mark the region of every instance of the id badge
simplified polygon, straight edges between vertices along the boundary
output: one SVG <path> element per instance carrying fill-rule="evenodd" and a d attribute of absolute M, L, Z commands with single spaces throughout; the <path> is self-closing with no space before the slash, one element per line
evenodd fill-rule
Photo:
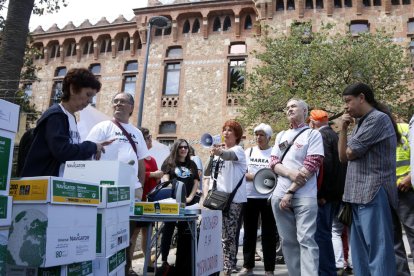
<path fill-rule="evenodd" d="M 288 141 L 285 141 L 279 144 L 279 148 L 282 152 L 287 149 L 287 148 L 289 145 Z"/>

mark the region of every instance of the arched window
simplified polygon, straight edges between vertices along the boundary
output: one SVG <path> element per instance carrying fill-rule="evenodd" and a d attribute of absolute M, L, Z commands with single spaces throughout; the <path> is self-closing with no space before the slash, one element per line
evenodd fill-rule
<path fill-rule="evenodd" d="M 192 29 L 192 33 L 199 33 L 200 31 L 200 23 L 198 19 L 196 18 L 194 21 Z"/>
<path fill-rule="evenodd" d="M 245 29 L 252 29 L 253 23 L 252 25 L 252 20 L 250 15 L 247 15 L 245 19 L 244 28 Z"/>
<path fill-rule="evenodd" d="M 323 9 L 324 7 L 323 0 L 316 0 L 316 9 Z"/>
<path fill-rule="evenodd" d="M 213 28 L 213 32 L 220 32 L 221 30 L 221 22 L 219 17 L 217 17 L 214 19 Z"/>
<path fill-rule="evenodd" d="M 398 0 L 391 0 L 391 4 L 394 5 L 400 5 L 400 1 Z"/>
<path fill-rule="evenodd" d="M 89 67 L 89 72 L 90 70 L 93 74 L 98 75 L 100 74 L 101 70 L 101 64 L 97 63 L 98 64 L 91 64 Z"/>
<path fill-rule="evenodd" d="M 108 38 L 101 41 L 100 53 L 102 53 L 111 52 L 112 50 L 111 40 L 112 39 Z"/>
<path fill-rule="evenodd" d="M 60 48 L 59 44 L 55 44 L 51 46 L 50 58 L 53 58 L 60 57 Z"/>
<path fill-rule="evenodd" d="M 341 0 L 334 0 L 334 7 L 337 8 L 341 8 L 342 6 Z"/>
<path fill-rule="evenodd" d="M 93 52 L 93 41 L 91 40 L 86 42 L 85 42 L 83 50 L 83 55 L 92 54 Z"/>
<path fill-rule="evenodd" d="M 357 35 L 360 33 L 365 32 L 369 32 L 369 24 L 367 20 L 354 20 L 356 21 L 351 21 L 349 29 L 350 31 L 353 35 Z"/>
<path fill-rule="evenodd" d="M 276 11 L 283 11 L 284 9 L 284 1 L 282 0 L 277 0 L 276 5 Z"/>
<path fill-rule="evenodd" d="M 294 0 L 288 0 L 287 3 L 287 10 L 295 10 L 295 4 Z"/>
<path fill-rule="evenodd" d="M 366 8 L 367 7 L 371 5 L 370 0 L 363 0 L 363 4 Z"/>
<path fill-rule="evenodd" d="M 182 48 L 180 47 L 172 47 L 167 50 L 167 55 L 165 55 L 169 58 L 173 58 L 182 57 Z"/>
<path fill-rule="evenodd" d="M 123 51 L 130 50 L 130 40 L 129 36 L 126 36 L 119 39 L 118 47 L 118 51 Z"/>
<path fill-rule="evenodd" d="M 187 19 L 184 24 L 183 27 L 183 31 L 181 32 L 185 33 L 189 33 L 190 31 L 190 24 L 188 19 Z"/>
<path fill-rule="evenodd" d="M 305 8 L 308 9 L 313 9 L 313 0 L 306 0 Z"/>
<path fill-rule="evenodd" d="M 164 35 L 170 35 L 171 33 L 171 29 L 172 31 L 171 25 L 169 28 L 165 29 L 164 30 Z"/>
<path fill-rule="evenodd" d="M 373 0 L 373 6 L 381 6 L 381 0 Z"/>
<path fill-rule="evenodd" d="M 67 56 L 75 56 L 76 54 L 76 44 L 77 43 L 73 42 L 69 44 L 67 48 L 66 55 Z"/>
<path fill-rule="evenodd" d="M 176 123 L 173 121 L 166 121 L 161 123 L 159 127 L 159 134 L 169 134 L 176 133 Z"/>
<path fill-rule="evenodd" d="M 344 0 L 344 6 L 346 7 L 350 7 L 348 8 L 352 7 L 352 0 Z"/>
<path fill-rule="evenodd" d="M 227 31 L 231 30 L 231 21 L 229 16 L 226 16 L 224 20 L 223 27 L 223 31 Z"/>

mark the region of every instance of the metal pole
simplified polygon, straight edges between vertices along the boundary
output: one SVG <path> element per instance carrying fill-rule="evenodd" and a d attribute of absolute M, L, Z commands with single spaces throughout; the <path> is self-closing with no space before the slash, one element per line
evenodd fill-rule
<path fill-rule="evenodd" d="M 152 27 L 151 23 L 148 23 L 147 32 L 147 41 L 146 54 L 143 72 L 141 87 L 141 91 L 139 104 L 138 115 L 138 119 L 137 126 L 141 128 L 142 122 L 142 117 L 144 100 L 145 92 L 146 79 L 148 63 L 150 47 L 151 31 L 151 27 Z"/>

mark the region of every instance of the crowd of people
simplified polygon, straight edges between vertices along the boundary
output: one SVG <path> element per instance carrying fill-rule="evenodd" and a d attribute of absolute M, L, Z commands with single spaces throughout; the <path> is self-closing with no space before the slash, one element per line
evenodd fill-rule
<path fill-rule="evenodd" d="M 22 166 L 20 176 L 35 176 L 42 175 L 63 176 L 63 163 L 72 160 L 117 160 L 133 165 L 136 175 L 135 198 L 144 201 L 148 193 L 161 181 L 178 180 L 185 184 L 187 205 L 198 202 L 198 195 L 203 191 L 202 201 L 207 191 L 213 189 L 234 194 L 228 208 L 222 214 L 223 274 L 254 275 L 256 254 L 257 230 L 261 230 L 265 275 L 274 275 L 277 243 L 280 239 L 289 275 L 336 275 L 351 265 L 355 275 L 410 275 L 406 253 L 402 239 L 403 226 L 412 252 L 414 248 L 414 194 L 410 171 L 409 125 L 397 123 L 387 107 L 375 99 L 374 92 L 368 85 L 361 83 L 349 85 L 343 92 L 345 110 L 337 123 L 339 134 L 332 129 L 327 111 L 315 109 L 309 112 L 307 103 L 303 99 L 291 98 L 286 105 L 286 116 L 290 127 L 277 134 L 273 143 L 273 131 L 270 125 L 261 123 L 254 127 L 255 146 L 244 149 L 242 145 L 243 129 L 239 122 L 230 119 L 222 125 L 222 144 L 212 145 L 205 169 L 186 139 L 178 139 L 171 148 L 171 153 L 160 168 L 148 152 L 152 145 L 152 136 L 147 128 L 137 128 L 128 122 L 134 108 L 134 98 L 128 93 L 118 93 L 112 98 L 113 118 L 98 124 L 91 130 L 85 141 L 81 142 L 74 113 L 86 107 L 102 87 L 99 81 L 88 69 L 77 68 L 69 70 L 62 83 L 62 103 L 51 106 L 40 118 L 33 133 L 34 139 Z M 177 275 L 190 275 L 189 263 L 184 254 L 188 246 L 187 223 L 165 223 L 162 234 L 161 249 L 163 266 L 168 266 L 167 260 L 174 230 L 178 229 Z M 130 222 L 131 244 L 127 256 L 126 275 L 135 275 L 131 263 L 137 235 L 141 232 L 143 253 L 149 235 L 142 223 Z M 269 168 L 277 175 L 273 190 L 268 195 L 257 191 L 255 175 L 262 168 Z M 239 235 L 242 226 L 244 230 L 243 245 L 243 267 L 241 271 L 236 266 Z M 344 225 L 337 215 L 346 208 L 352 215 L 351 225 Z"/>

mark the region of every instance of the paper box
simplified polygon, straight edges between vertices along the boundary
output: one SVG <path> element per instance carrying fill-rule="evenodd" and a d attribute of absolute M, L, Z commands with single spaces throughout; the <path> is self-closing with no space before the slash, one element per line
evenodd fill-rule
<path fill-rule="evenodd" d="M 12 197 L 10 196 L 1 196 L 0 194 L 0 227 L 10 226 L 11 224 L 12 204 Z"/>
<path fill-rule="evenodd" d="M 11 179 L 10 191 L 10 195 L 13 196 L 13 200 L 14 204 L 40 203 L 67 204 L 93 206 L 99 206 L 99 185 L 89 182 L 66 179 L 58 177 L 43 176 L 41 177 L 30 177 L 15 179 Z"/>
<path fill-rule="evenodd" d="M 96 253 L 97 257 L 108 257 L 116 253 L 116 252 L 129 246 L 129 205 L 126 205 L 118 207 L 103 209 L 98 209 L 97 220 L 96 249 Z"/>
<path fill-rule="evenodd" d="M 15 134 L 11 132 L 5 131 L 0 129 L 0 195 L 9 195 L 9 187 L 11 172 L 13 156 Z M 0 112 L 1 114 L 1 109 Z"/>
<path fill-rule="evenodd" d="M 180 207 L 179 203 L 170 203 L 148 202 L 136 202 L 135 204 L 134 211 L 134 215 L 179 215 L 180 213 Z"/>
<path fill-rule="evenodd" d="M 20 109 L 19 105 L 14 104 L 10 102 L 0 99 L 0 129 L 15 133 L 17 132 L 19 119 L 19 109 Z"/>
<path fill-rule="evenodd" d="M 105 258 L 96 258 L 93 262 L 93 267 L 94 275 L 104 275 L 113 276 L 117 275 L 117 273 L 123 272 L 124 274 L 122 275 L 125 275 L 124 268 L 125 270 L 126 258 L 126 249 L 122 249 L 113 255 L 109 257 Z"/>
<path fill-rule="evenodd" d="M 92 206 L 67 205 L 53 204 L 14 204 L 12 214 L 12 224 L 10 230 L 7 249 L 8 259 L 8 264 L 20 266 L 43 267 L 48 267 L 68 264 L 92 260 L 96 257 L 96 226 L 97 208 Z"/>
<path fill-rule="evenodd" d="M 7 276 L 93 276 L 93 270 L 92 261 L 85 261 L 87 262 L 76 263 L 68 265 L 45 268 L 27 267 L 13 266 L 7 265 Z"/>
<path fill-rule="evenodd" d="M 120 206 L 129 205 L 131 200 L 130 187 L 128 186 L 101 186 L 100 189 L 100 203 L 97 208 L 110 208 Z"/>
<path fill-rule="evenodd" d="M 6 263 L 7 249 L 8 237 L 9 233 L 9 229 L 7 228 L 0 228 L 0 276 L 5 276 L 6 274 Z"/>
<path fill-rule="evenodd" d="M 65 178 L 82 180 L 97 183 L 103 185 L 128 186 L 134 187 L 137 180 L 137 177 L 132 166 L 118 161 L 68 161 L 65 165 L 64 176 Z"/>

